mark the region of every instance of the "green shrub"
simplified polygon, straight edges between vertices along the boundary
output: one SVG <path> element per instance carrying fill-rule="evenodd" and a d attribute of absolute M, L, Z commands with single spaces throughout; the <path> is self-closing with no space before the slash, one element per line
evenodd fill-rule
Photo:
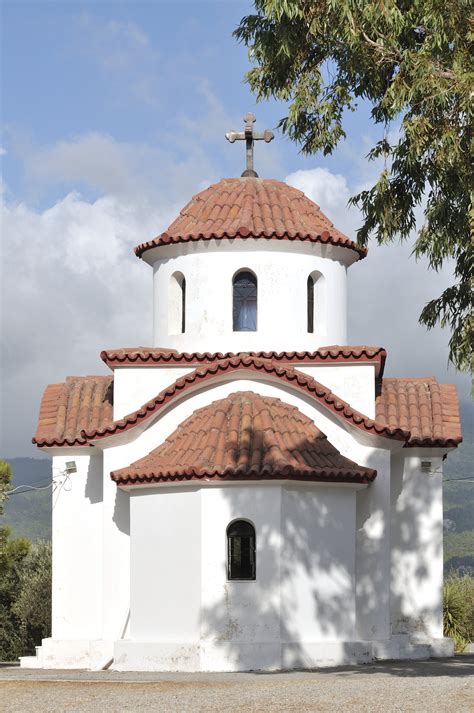
<path fill-rule="evenodd" d="M 474 578 L 468 575 L 460 576 L 456 574 L 451 574 L 445 579 L 443 590 L 443 624 L 444 636 L 451 637 L 454 641 L 456 651 L 460 652 L 464 650 L 469 642 L 474 638 Z"/>
<path fill-rule="evenodd" d="M 21 656 L 35 653 L 35 645 L 40 644 L 42 638 L 49 636 L 51 623 L 51 545 L 47 543 L 33 544 L 24 538 L 10 538 L 9 527 L 1 526 L 0 531 L 0 661 L 12 661 Z"/>

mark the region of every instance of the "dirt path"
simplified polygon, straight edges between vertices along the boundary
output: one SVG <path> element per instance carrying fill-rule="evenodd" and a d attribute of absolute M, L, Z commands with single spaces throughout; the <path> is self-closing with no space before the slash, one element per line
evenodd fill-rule
<path fill-rule="evenodd" d="M 0 668 L 0 713 L 71 713 L 133 713 L 143 711 L 175 712 L 202 711 L 211 712 L 252 711 L 317 711 L 321 713 L 340 711 L 372 713 L 426 712 L 433 713 L 474 713 L 474 655 L 465 655 L 451 659 L 434 661 L 377 663 L 365 666 L 325 669 L 313 672 L 212 674 L 170 674 L 67 671 L 30 671 L 17 668 Z"/>

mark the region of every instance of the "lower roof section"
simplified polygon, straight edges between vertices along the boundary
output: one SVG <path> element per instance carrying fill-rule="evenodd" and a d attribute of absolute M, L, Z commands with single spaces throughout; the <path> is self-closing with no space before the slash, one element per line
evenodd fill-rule
<path fill-rule="evenodd" d="M 184 480 L 256 480 L 281 479 L 345 483 L 367 484 L 375 479 L 377 471 L 359 465 L 340 454 L 311 420 L 296 408 L 276 398 L 263 397 L 253 392 L 236 392 L 197 410 L 176 429 L 167 440 L 142 459 L 111 473 L 111 478 L 120 485 L 138 485 L 154 483 L 166 483 Z"/>
<path fill-rule="evenodd" d="M 462 434 L 458 399 L 455 385 L 438 383 L 434 377 L 423 378 L 384 378 L 381 384 L 380 392 L 376 399 L 376 419 L 392 427 L 396 424 L 400 428 L 410 431 L 409 446 L 457 446 L 462 440 Z"/>

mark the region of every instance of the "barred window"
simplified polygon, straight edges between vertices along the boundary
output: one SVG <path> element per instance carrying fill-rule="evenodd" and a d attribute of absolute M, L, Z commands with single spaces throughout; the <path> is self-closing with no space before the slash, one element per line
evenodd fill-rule
<path fill-rule="evenodd" d="M 256 545 L 255 528 L 250 522 L 243 520 L 236 520 L 227 526 L 227 558 L 228 580 L 256 580 Z"/>

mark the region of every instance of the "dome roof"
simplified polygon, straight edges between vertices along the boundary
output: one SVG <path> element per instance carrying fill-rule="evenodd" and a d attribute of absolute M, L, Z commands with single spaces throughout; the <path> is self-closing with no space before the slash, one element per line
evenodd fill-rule
<path fill-rule="evenodd" d="M 146 250 L 162 245 L 191 241 L 230 238 L 254 238 L 300 240 L 325 243 L 346 247 L 356 252 L 359 258 L 365 257 L 367 250 L 359 246 L 335 228 L 332 222 L 323 214 L 318 205 L 305 196 L 303 192 L 280 181 L 248 177 L 224 179 L 195 195 L 163 234 L 135 248 L 136 256 L 141 257 Z"/>

